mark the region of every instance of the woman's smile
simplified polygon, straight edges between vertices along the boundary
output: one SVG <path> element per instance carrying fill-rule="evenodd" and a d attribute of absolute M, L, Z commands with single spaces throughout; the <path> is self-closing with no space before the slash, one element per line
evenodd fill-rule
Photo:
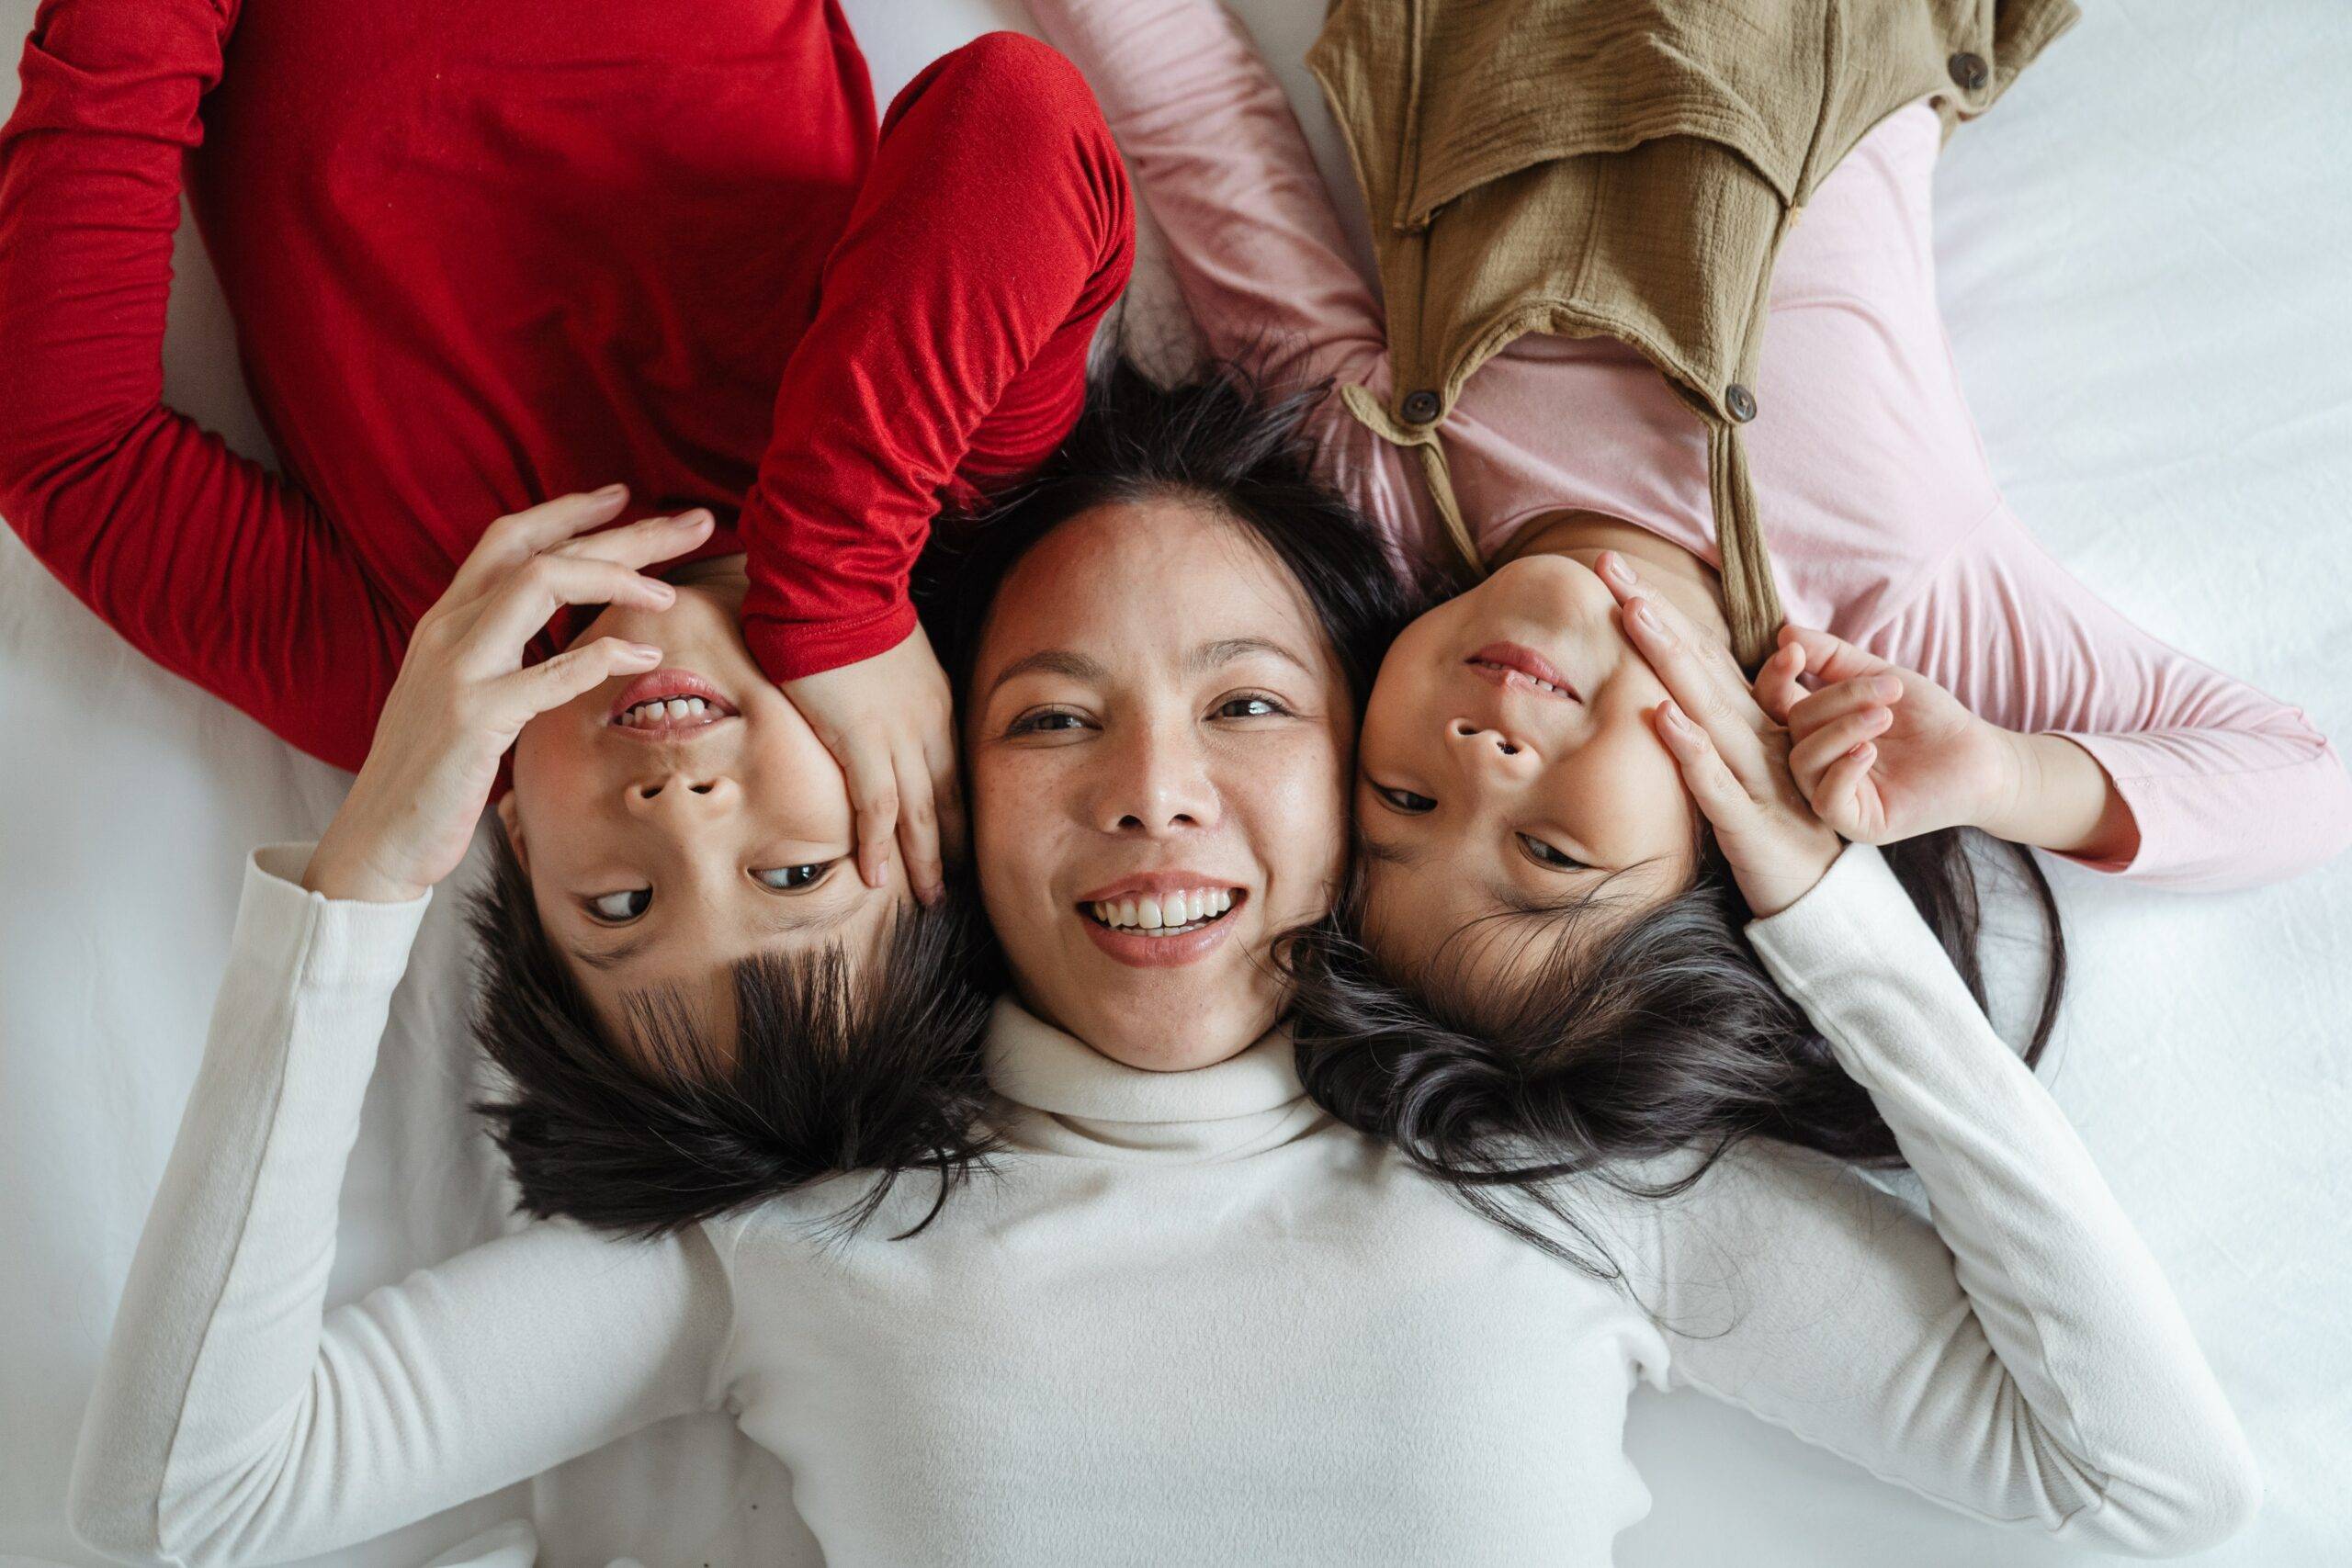
<path fill-rule="evenodd" d="M 1172 967 L 1191 964 L 1208 955 L 1227 942 L 1237 925 L 1231 917 L 1248 902 L 1248 888 L 1186 872 L 1136 875 L 1089 893 L 1076 901 L 1075 912 L 1097 947 L 1118 962 L 1138 967 Z"/>

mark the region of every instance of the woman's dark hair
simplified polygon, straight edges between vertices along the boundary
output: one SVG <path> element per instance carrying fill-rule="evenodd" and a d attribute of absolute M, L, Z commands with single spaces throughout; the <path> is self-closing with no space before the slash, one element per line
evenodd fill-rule
<path fill-rule="evenodd" d="M 1162 386 L 1124 358 L 1092 378 L 1084 413 L 1057 453 L 1035 477 L 1002 493 L 926 559 L 925 588 L 933 631 L 960 709 L 989 612 L 1003 581 L 1028 551 L 1063 523 L 1104 503 L 1168 498 L 1193 499 L 1232 519 L 1280 559 L 1302 590 L 1334 651 L 1359 712 L 1389 642 L 1421 606 L 1426 587 L 1343 498 L 1311 475 L 1313 449 L 1302 428 L 1305 418 L 1329 393 L 1328 383 L 1287 385 L 1269 356 L 1258 364 L 1212 360 L 1175 386 Z"/>
<path fill-rule="evenodd" d="M 1563 1229 L 1590 1243 L 1593 1234 L 1566 1202 L 1569 1178 L 1599 1180 L 1639 1198 L 1668 1198 L 1689 1188 L 1739 1138 L 1761 1136 L 1877 1168 L 1906 1163 L 1865 1089 L 1845 1073 L 1805 1014 L 1769 976 L 1742 932 L 1749 914 L 1710 834 L 1701 833 L 1699 873 L 1681 894 L 1629 919 L 1606 889 L 1550 916 L 1551 951 L 1522 985 L 1472 996 L 1437 971 L 1405 977 L 1389 973 L 1353 931 L 1360 897 L 1351 892 L 1333 919 L 1287 940 L 1279 953 L 1296 987 L 1292 1026 L 1306 1092 L 1341 1122 L 1385 1140 L 1478 1213 L 1551 1255 L 1605 1278 L 1614 1268 L 1559 1241 Z M 1964 835 L 1950 829 L 1888 847 L 1884 858 L 1981 1006 L 1987 1000 L 1979 953 L 1984 907 Z M 2046 932 L 2047 964 L 2037 1019 L 2022 1058 L 2038 1062 L 2053 1027 L 2065 980 L 2065 944 L 2048 879 L 2027 850 L 2004 844 L 2015 856 Z M 1696 1152 L 1669 1179 L 1646 1185 L 1627 1168 L 1662 1156 Z"/>
<path fill-rule="evenodd" d="M 983 1040 L 988 1001 L 968 977 L 982 925 L 968 889 L 954 889 L 941 907 L 902 910 L 870 963 L 855 967 L 839 944 L 806 953 L 745 959 L 732 969 L 736 1020 L 732 1039 L 718 1039 L 678 998 L 656 991 L 629 997 L 629 1042 L 615 1039 L 542 926 L 525 869 L 499 834 L 492 874 L 470 905 L 480 952 L 476 1039 L 509 1081 L 504 1095 L 477 1103 L 515 1172 L 521 1210 L 539 1219 L 561 1215 L 607 1232 L 643 1236 L 676 1230 L 847 1172 L 868 1172 L 874 1179 L 835 1218 L 848 1231 L 865 1224 L 901 1176 L 927 1171 L 940 1185 L 924 1225 L 987 1155 Z"/>

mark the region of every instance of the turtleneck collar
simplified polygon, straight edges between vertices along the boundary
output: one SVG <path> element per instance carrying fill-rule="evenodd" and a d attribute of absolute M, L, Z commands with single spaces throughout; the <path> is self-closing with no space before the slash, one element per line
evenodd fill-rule
<path fill-rule="evenodd" d="M 1004 997 L 995 1003 L 987 1040 L 988 1073 L 998 1100 L 999 1130 L 1015 1146 L 1045 1153 L 1128 1162 L 1202 1163 L 1242 1157 L 1291 1140 L 1322 1121 L 1322 1112 L 1304 1096 L 1287 1030 L 1278 1027 L 1236 1055 L 1209 1066 L 1181 1072 L 1149 1072 L 1117 1063 Z"/>

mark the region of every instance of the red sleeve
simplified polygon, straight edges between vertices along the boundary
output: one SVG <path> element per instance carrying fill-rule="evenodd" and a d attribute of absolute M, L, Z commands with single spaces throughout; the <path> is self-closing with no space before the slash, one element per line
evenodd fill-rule
<path fill-rule="evenodd" d="M 185 152 L 200 143 L 199 100 L 219 77 L 235 0 L 43 0 L 21 62 L 22 96 L 0 136 L 0 511 L 50 571 L 145 655 L 243 710 L 301 749 L 347 768 L 365 758 L 376 715 L 399 664 L 406 629 L 371 591 L 360 566 L 308 496 L 163 404 L 161 363 Z"/>
<path fill-rule="evenodd" d="M 1133 214 L 1124 168 L 1089 87 L 1066 59 L 1035 40 L 1009 33 L 989 35 L 933 63 L 901 94 L 886 118 L 876 161 L 822 278 L 817 316 L 785 367 L 772 442 L 741 520 L 752 581 L 742 614 L 747 644 L 772 679 L 793 680 L 888 651 L 915 626 L 906 583 L 944 491 L 1012 479 L 1043 462 L 1074 423 L 1083 404 L 1086 358 L 1095 325 L 1124 288 L 1133 257 Z"/>

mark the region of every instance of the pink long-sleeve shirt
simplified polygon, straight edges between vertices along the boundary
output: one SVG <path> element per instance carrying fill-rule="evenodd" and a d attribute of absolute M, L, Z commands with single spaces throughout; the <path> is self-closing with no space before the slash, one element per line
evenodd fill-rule
<path fill-rule="evenodd" d="M 2352 842 L 2352 778 L 2304 714 L 2165 646 L 2103 603 L 2037 546 L 1999 494 L 1962 392 L 1936 302 L 1931 215 L 1939 119 L 1922 104 L 1883 121 L 1822 185 L 1781 253 L 1747 453 L 1786 614 L 1929 676 L 1992 723 L 2073 739 L 2104 766 L 2138 821 L 2142 845 L 2132 860 L 2094 864 L 2165 886 L 2220 888 L 2278 880 L 2316 864 Z M 1308 375 L 1366 386 L 1384 406 L 1392 389 L 1381 303 L 1356 263 L 1286 97 L 1238 21 L 1214 0 L 1030 0 L 1041 30 L 1090 77 L 1167 245 L 1180 288 L 1213 353 L 1295 348 Z M 1464 514 L 1489 559 L 1531 519 L 1569 508 L 1620 517 L 1716 563 L 1705 429 L 1645 359 L 1616 340 L 1526 335 L 1473 376 L 1444 430 L 1451 476 Z M 1322 469 L 1402 547 L 1442 558 L 1451 547 L 1415 461 L 1355 422 L 1335 396 L 1317 415 Z"/>

